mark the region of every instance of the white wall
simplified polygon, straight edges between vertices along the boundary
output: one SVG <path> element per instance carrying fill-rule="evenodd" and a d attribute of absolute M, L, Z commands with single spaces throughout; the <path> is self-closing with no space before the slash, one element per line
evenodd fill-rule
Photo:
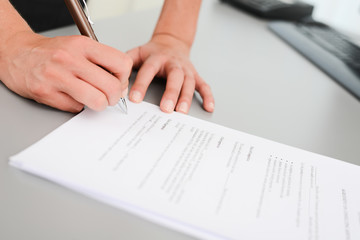
<path fill-rule="evenodd" d="M 343 30 L 360 36 L 360 0 L 301 0 L 303 1 L 315 5 L 314 15 L 315 19 L 323 22 Z M 164 0 L 88 0 L 89 11 L 92 18 L 94 20 L 115 16 L 128 12 L 141 10 L 161 6 Z M 295 0 L 283 0 L 286 1 L 297 1 Z"/>
<path fill-rule="evenodd" d="M 88 5 L 90 14 L 92 19 L 95 20 L 114 16 L 122 14 L 127 12 L 134 11 L 157 7 L 162 5 L 163 0 L 88 0 Z"/>
<path fill-rule="evenodd" d="M 349 32 L 360 36 L 360 0 L 316 0 L 316 7 L 313 15 L 316 20 L 326 23 L 347 32 Z"/>

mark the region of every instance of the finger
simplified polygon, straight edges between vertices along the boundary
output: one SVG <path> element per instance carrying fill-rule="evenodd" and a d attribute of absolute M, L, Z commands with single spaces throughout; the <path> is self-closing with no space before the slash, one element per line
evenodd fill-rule
<path fill-rule="evenodd" d="M 105 70 L 96 63 L 92 62 L 87 58 L 89 54 L 92 54 L 92 51 L 97 53 L 97 50 L 87 50 L 86 48 L 85 52 L 80 51 L 89 45 L 94 45 L 94 49 L 102 48 L 109 49 L 109 48 L 100 44 L 94 44 L 94 41 L 86 40 L 88 41 L 75 42 L 77 45 L 73 45 L 74 42 L 70 42 L 67 46 L 72 47 L 71 50 L 75 47 L 80 50 L 77 52 L 81 54 L 70 54 L 65 51 L 60 51 L 54 56 L 54 60 L 57 65 L 59 69 L 55 70 L 56 79 L 63 79 L 63 70 L 65 69 L 75 75 L 79 78 L 87 82 L 104 93 L 107 97 L 108 101 L 110 105 L 115 105 L 118 101 L 123 92 L 126 91 L 128 85 L 127 70 L 125 70 L 125 78 L 121 78 L 114 76 L 110 73 Z M 82 38 L 75 38 L 75 40 L 85 40 Z M 54 70 L 49 73 L 54 75 Z M 111 52 L 114 56 L 114 48 Z M 120 52 L 120 56 L 125 55 Z M 119 58 L 115 58 L 116 62 Z M 55 68 L 53 66 L 51 69 Z M 99 62 L 101 62 L 101 58 Z M 111 53 L 110 56 L 111 59 Z M 95 57 L 91 55 L 90 56 Z"/>
<path fill-rule="evenodd" d="M 124 53 L 114 48 L 99 43 L 95 41 L 90 41 L 89 44 L 91 46 L 87 46 L 86 51 L 85 57 L 90 61 L 95 64 L 100 66 L 113 74 L 117 78 L 119 79 L 122 84 L 122 92 L 124 93 L 128 86 L 128 80 L 131 73 L 133 63 L 131 57 Z"/>
<path fill-rule="evenodd" d="M 47 99 L 43 101 L 38 101 L 40 102 L 47 105 L 54 107 L 63 111 L 71 112 L 76 113 L 80 112 L 83 109 L 84 105 L 73 99 L 73 98 L 66 94 L 62 92 L 57 92 L 53 94 L 52 93 L 51 98 L 47 98 Z"/>
<path fill-rule="evenodd" d="M 182 86 L 184 82 L 184 71 L 177 65 L 174 64 L 166 66 L 167 80 L 165 91 L 162 98 L 160 105 L 160 109 L 165 112 L 170 113 L 174 110 L 175 105 L 177 102 Z"/>
<path fill-rule="evenodd" d="M 96 111 L 100 111 L 106 108 L 109 104 L 106 96 L 103 92 L 84 81 L 80 79 L 73 76 L 69 76 L 63 79 L 63 84 L 59 90 L 69 95 L 70 97 Z"/>
<path fill-rule="evenodd" d="M 140 47 L 135 47 L 137 48 L 134 48 L 126 52 L 127 55 L 128 53 L 128 56 L 132 59 L 133 63 L 133 67 L 135 68 L 139 68 L 141 65 L 142 61 L 140 53 Z"/>
<path fill-rule="evenodd" d="M 195 88 L 199 93 L 203 100 L 203 106 L 205 110 L 209 112 L 213 112 L 214 111 L 214 107 L 215 105 L 213 95 L 210 87 L 197 73 L 195 76 L 196 83 Z"/>
<path fill-rule="evenodd" d="M 123 95 L 123 93 L 127 88 L 128 82 L 127 80 L 121 83 L 119 79 L 107 71 L 96 65 L 84 59 L 84 61 L 79 61 L 73 64 L 73 71 L 76 76 L 90 84 L 94 87 L 98 89 L 105 94 L 110 105 L 115 105 Z"/>
<path fill-rule="evenodd" d="M 118 74 L 126 75 L 127 79 L 131 73 L 132 65 L 132 59 L 126 54 L 116 49 L 106 45 L 99 43 L 95 41 L 91 41 L 86 51 L 86 58 L 92 62 L 96 64 L 101 66 L 115 75 Z"/>
<path fill-rule="evenodd" d="M 32 98 L 39 102 L 43 103 L 59 108 L 63 109 L 67 106 L 61 106 L 61 104 L 53 100 L 55 95 L 59 96 L 59 92 L 66 94 L 73 99 L 82 105 L 86 105 L 95 110 L 101 110 L 105 108 L 109 104 L 106 97 L 103 92 L 96 88 L 90 84 L 80 79 L 73 75 L 72 71 L 64 71 L 64 66 L 63 65 L 59 66 L 55 66 L 50 69 L 45 69 L 39 70 L 34 73 L 36 78 L 37 76 L 40 81 L 30 81 L 28 84 L 28 91 L 31 92 Z M 68 99 L 65 103 L 70 101 Z M 65 67 L 68 68 L 67 64 Z"/>
<path fill-rule="evenodd" d="M 134 83 L 130 91 L 129 97 L 131 101 L 136 102 L 138 102 L 137 103 L 142 101 L 149 86 L 151 82 L 158 72 L 159 72 L 162 65 L 162 59 L 158 57 L 151 56 L 143 63 L 137 75 Z"/>
<path fill-rule="evenodd" d="M 176 109 L 177 112 L 181 112 L 187 114 L 189 110 L 191 104 L 195 89 L 195 80 L 193 76 L 186 75 L 185 77 L 184 84 L 183 84 L 181 92 L 180 97 L 177 104 Z"/>

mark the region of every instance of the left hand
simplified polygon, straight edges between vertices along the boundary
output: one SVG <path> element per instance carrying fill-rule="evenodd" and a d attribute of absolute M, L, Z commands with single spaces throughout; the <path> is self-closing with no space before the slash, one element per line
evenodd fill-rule
<path fill-rule="evenodd" d="M 139 68 L 138 74 L 129 94 L 130 100 L 134 102 L 142 102 L 148 87 L 155 76 L 167 78 L 166 88 L 160 103 L 160 109 L 165 112 L 169 113 L 175 110 L 184 113 L 188 113 L 195 90 L 198 91 L 203 100 L 203 106 L 206 111 L 213 112 L 214 108 L 214 99 L 210 87 L 199 75 L 189 59 L 190 51 L 190 47 L 179 39 L 167 34 L 155 34 L 147 44 L 133 49 L 126 53 L 132 58 L 135 68 Z"/>

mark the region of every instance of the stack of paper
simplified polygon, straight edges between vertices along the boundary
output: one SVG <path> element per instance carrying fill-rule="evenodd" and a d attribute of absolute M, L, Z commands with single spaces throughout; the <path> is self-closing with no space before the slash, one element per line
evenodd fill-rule
<path fill-rule="evenodd" d="M 111 108 L 99 113 L 87 109 L 26 150 L 12 157 L 10 163 L 14 166 L 45 178 L 122 209 L 127 210 L 156 222 L 201 238 L 210 239 L 276 239 L 339 240 L 360 239 L 360 167 L 294 148 L 253 136 L 181 114 L 164 114 L 155 106 L 147 103 L 135 104 L 129 103 L 129 115 L 124 114 L 117 108 Z"/>

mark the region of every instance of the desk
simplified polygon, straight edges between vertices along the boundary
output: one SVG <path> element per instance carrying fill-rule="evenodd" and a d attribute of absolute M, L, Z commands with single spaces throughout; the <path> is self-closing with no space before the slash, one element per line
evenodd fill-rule
<path fill-rule="evenodd" d="M 212 87 L 216 101 L 216 111 L 212 114 L 203 111 L 197 96 L 194 101 L 189 114 L 196 117 L 255 135 L 356 164 L 360 165 L 360 103 L 327 76 L 268 30 L 266 22 L 246 14 L 216 0 L 206 0 L 203 4 L 199 21 L 197 37 L 192 52 L 192 59 L 199 72 Z M 22 98 L 0 85 L 0 107 L 1 111 L 0 142 L 0 239 L 147 239 L 193 239 L 187 236 L 159 226 L 125 212 L 103 204 L 57 185 L 8 166 L 9 157 L 32 144 L 72 117 L 72 114 L 59 111 Z M 95 25 L 100 41 L 124 51 L 146 42 L 150 37 L 159 13 L 159 8 L 151 11 L 139 12 L 101 21 Z M 163 85 L 153 84 L 145 98 L 148 102 L 159 104 Z M 72 26 L 44 33 L 49 36 L 78 34 L 76 27 Z M 110 25 L 118 27 L 118 32 L 110 32 Z"/>

